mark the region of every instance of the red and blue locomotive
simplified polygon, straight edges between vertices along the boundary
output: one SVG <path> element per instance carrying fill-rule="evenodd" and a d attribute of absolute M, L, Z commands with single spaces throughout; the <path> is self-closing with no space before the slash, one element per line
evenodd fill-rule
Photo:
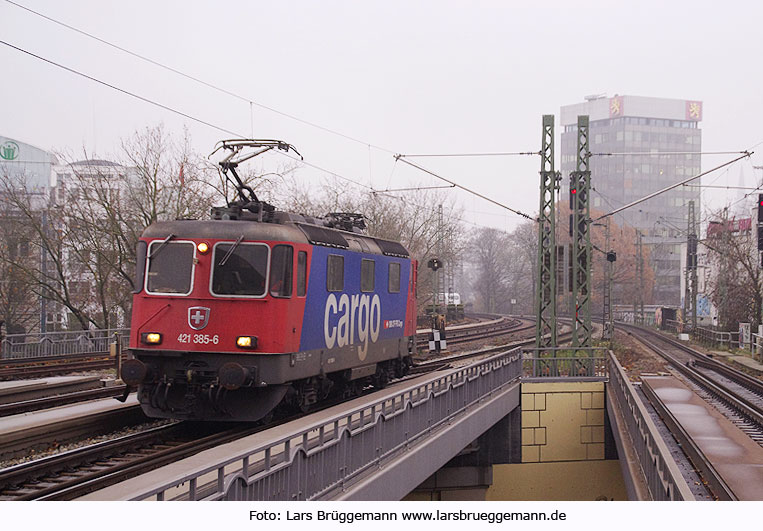
<path fill-rule="evenodd" d="M 416 263 L 400 243 L 362 235 L 363 218 L 353 214 L 333 214 L 321 219 L 281 212 L 261 200 L 239 180 L 232 157 L 245 147 L 289 149 L 293 147 L 278 141 L 225 141 L 222 146 L 234 152 L 220 164 L 234 175 L 241 199 L 212 210 L 212 220 L 182 220 L 154 223 L 143 232 L 138 247 L 138 281 L 133 306 L 130 346 L 132 358 L 123 365 L 122 378 L 130 385 L 136 385 L 143 410 L 151 417 L 214 420 L 260 420 L 280 405 L 304 409 L 328 396 L 352 396 L 368 385 L 383 387 L 389 379 L 406 374 L 415 348 L 416 300 Z"/>

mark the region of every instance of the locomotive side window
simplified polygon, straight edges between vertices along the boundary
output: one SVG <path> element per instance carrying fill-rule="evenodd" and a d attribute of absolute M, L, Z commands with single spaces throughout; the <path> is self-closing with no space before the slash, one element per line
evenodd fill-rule
<path fill-rule="evenodd" d="M 261 244 L 244 244 L 238 243 L 217 243 L 214 248 L 214 263 L 211 282 L 211 291 L 213 295 L 261 297 L 265 295 L 268 260 L 268 246 Z"/>
<path fill-rule="evenodd" d="M 370 292 L 374 291 L 375 283 L 375 260 L 362 259 L 361 264 L 361 292 Z"/>
<path fill-rule="evenodd" d="M 339 255 L 329 255 L 327 263 L 327 291 L 343 291 L 344 287 L 344 257 Z"/>
<path fill-rule="evenodd" d="M 307 253 L 304 251 L 298 251 L 297 272 L 297 296 L 305 296 L 306 292 L 307 266 Z"/>
<path fill-rule="evenodd" d="M 149 245 L 146 289 L 148 293 L 187 295 L 192 291 L 193 261 L 196 246 L 191 242 L 171 242 L 167 239 L 163 241 L 159 240 L 154 241 Z"/>
<path fill-rule="evenodd" d="M 388 273 L 389 271 L 388 280 L 388 293 L 400 293 L 400 286 L 401 264 L 397 262 L 392 262 L 389 265 Z"/>
<path fill-rule="evenodd" d="M 293 267 L 293 247 L 288 245 L 275 245 L 272 252 L 271 261 L 270 284 L 270 295 L 276 297 L 291 297 L 292 291 Z"/>

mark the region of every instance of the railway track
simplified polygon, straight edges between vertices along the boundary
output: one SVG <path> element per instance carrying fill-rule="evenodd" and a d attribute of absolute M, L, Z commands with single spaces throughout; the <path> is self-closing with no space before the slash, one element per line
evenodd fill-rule
<path fill-rule="evenodd" d="M 49 356 L 33 358 L 24 358 L 4 359 L 0 360 L 0 381 L 36 378 L 68 374 L 74 372 L 112 369 L 116 367 L 116 360 L 107 352 L 97 353 L 76 354 Z M 461 328 L 457 328 L 448 332 L 448 342 L 453 345 L 465 343 L 476 338 L 485 339 L 532 328 L 532 326 L 521 326 L 522 321 L 496 316 L 480 315 L 479 317 L 491 319 L 491 323 L 483 324 L 478 323 Z M 417 349 L 425 349 L 427 345 L 427 338 L 426 333 L 421 333 L 417 339 Z M 127 357 L 123 354 L 123 361 Z"/>
<path fill-rule="evenodd" d="M 698 394 L 722 413 L 756 442 L 763 447 L 763 381 L 755 379 L 687 346 L 653 331 L 626 326 L 636 338 L 665 359 L 694 385 Z"/>
<path fill-rule="evenodd" d="M 127 386 L 122 384 L 112 386 L 65 393 L 57 395 L 18 401 L 2 404 L 0 404 L 0 417 L 8 416 L 22 413 L 26 413 L 103 398 L 126 398 Z"/>
<path fill-rule="evenodd" d="M 665 359 L 681 377 L 667 376 L 643 376 L 640 388 L 646 399 L 652 404 L 670 432 L 714 496 L 722 500 L 759 499 L 762 493 L 760 481 L 761 451 L 763 444 L 763 382 L 733 369 L 703 353 L 651 330 L 624 326 L 635 339 Z"/>
<path fill-rule="evenodd" d="M 512 318 L 500 317 L 487 323 L 470 325 L 467 327 L 451 329 L 446 329 L 448 345 L 454 345 L 463 344 L 477 340 L 483 340 L 533 329 L 535 328 L 535 324 L 528 324 L 521 320 Z M 428 343 L 428 332 L 418 333 L 417 342 L 417 350 L 426 350 Z"/>
<path fill-rule="evenodd" d="M 243 437 L 266 428 L 254 427 L 250 424 L 234 426 L 205 423 L 179 422 L 148 430 L 15 466 L 0 471 L 0 500 L 69 500 L 119 482 L 210 448 Z"/>
<path fill-rule="evenodd" d="M 264 426 L 254 427 L 250 424 L 222 427 L 215 423 L 176 423 L 78 449 L 0 470 L 0 500 L 69 500 L 194 454 L 208 448 L 228 442 L 293 419 L 289 418 Z M 412 378 L 450 366 L 454 362 L 487 355 L 507 348 L 506 344 L 429 362 L 414 367 L 409 376 L 396 382 Z M 509 345 L 509 347 L 532 343 L 534 338 Z M 320 404 L 320 408 L 333 406 L 340 401 Z M 517 327 L 517 322 L 508 328 Z"/>
<path fill-rule="evenodd" d="M 89 354 L 77 354 L 36 358 L 12 359 L 0 360 L 0 381 L 14 380 L 45 377 L 67 374 L 74 372 L 112 369 L 116 367 L 116 360 L 107 353 L 100 354 L 87 353 Z M 127 358 L 123 356 L 123 360 Z"/>

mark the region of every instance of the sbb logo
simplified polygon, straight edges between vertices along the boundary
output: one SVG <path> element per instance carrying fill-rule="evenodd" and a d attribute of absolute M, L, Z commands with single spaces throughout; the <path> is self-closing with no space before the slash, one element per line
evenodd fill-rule
<path fill-rule="evenodd" d="M 368 341 L 376 342 L 379 336 L 381 320 L 380 297 L 376 294 L 372 296 L 355 294 L 351 296 L 343 293 L 338 299 L 332 292 L 326 302 L 324 317 L 324 335 L 327 348 L 340 347 L 355 344 L 356 330 L 358 340 L 361 344 L 358 348 L 358 356 L 361 361 L 367 357 Z M 332 316 L 340 315 L 336 325 L 331 325 Z"/>

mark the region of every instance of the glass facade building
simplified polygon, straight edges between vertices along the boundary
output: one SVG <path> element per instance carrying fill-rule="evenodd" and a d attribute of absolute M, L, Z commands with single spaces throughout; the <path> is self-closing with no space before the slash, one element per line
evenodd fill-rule
<path fill-rule="evenodd" d="M 589 148 L 592 154 L 590 161 L 592 191 L 590 201 L 592 211 L 606 213 L 701 172 L 700 162 L 702 101 L 617 95 L 610 98 L 602 96 L 587 97 L 585 102 L 561 107 L 561 145 L 562 201 L 569 196 L 569 173 L 576 168 L 577 146 L 577 115 L 589 115 Z M 626 224 L 642 232 L 643 244 L 650 248 L 651 264 L 655 273 L 654 304 L 678 306 L 682 303 L 681 283 L 681 244 L 685 243 L 689 200 L 695 200 L 695 218 L 700 219 L 700 187 L 687 185 L 676 188 L 623 211 L 612 220 L 619 225 Z M 700 185 L 699 179 L 691 184 Z"/>

